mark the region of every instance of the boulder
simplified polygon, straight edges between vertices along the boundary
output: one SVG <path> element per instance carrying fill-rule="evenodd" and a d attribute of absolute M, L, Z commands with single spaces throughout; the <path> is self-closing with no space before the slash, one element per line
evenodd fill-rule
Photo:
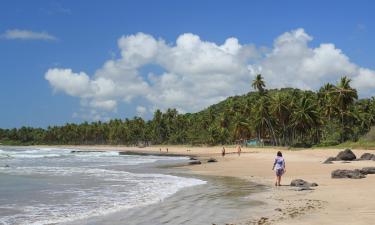
<path fill-rule="evenodd" d="M 196 160 L 198 159 L 194 157 L 190 157 L 189 160 Z"/>
<path fill-rule="evenodd" d="M 301 179 L 296 179 L 292 181 L 290 185 L 290 186 L 297 187 L 315 187 L 319 185 L 316 183 L 310 183 Z"/>
<path fill-rule="evenodd" d="M 193 161 L 189 162 L 189 165 L 197 165 L 201 164 L 201 161 L 197 160 L 195 161 Z"/>
<path fill-rule="evenodd" d="M 324 164 L 332 164 L 332 161 L 336 161 L 337 160 L 336 157 L 330 157 L 326 159 L 323 163 Z"/>
<path fill-rule="evenodd" d="M 367 175 L 368 174 L 375 174 L 375 167 L 366 167 L 360 170 L 361 174 Z"/>
<path fill-rule="evenodd" d="M 337 169 L 339 170 L 334 170 L 331 174 L 331 178 L 335 178 L 333 179 L 340 178 L 344 178 L 357 179 L 361 179 L 366 177 L 365 175 L 360 172 L 362 171 L 357 169 L 355 170 L 343 170 Z"/>
<path fill-rule="evenodd" d="M 370 153 L 365 153 L 361 155 L 360 160 L 371 160 L 375 158 L 375 155 Z"/>
<path fill-rule="evenodd" d="M 301 187 L 309 185 L 307 184 L 309 183 L 301 179 L 295 179 L 294 181 L 293 179 L 290 185 L 290 186 Z"/>
<path fill-rule="evenodd" d="M 351 161 L 356 159 L 356 157 L 354 153 L 349 149 L 345 149 L 344 151 L 339 152 L 337 156 L 336 157 L 337 160 L 347 161 Z"/>
<path fill-rule="evenodd" d="M 214 158 L 210 158 L 210 160 L 209 158 L 207 162 L 209 163 L 216 162 L 218 161 Z"/>

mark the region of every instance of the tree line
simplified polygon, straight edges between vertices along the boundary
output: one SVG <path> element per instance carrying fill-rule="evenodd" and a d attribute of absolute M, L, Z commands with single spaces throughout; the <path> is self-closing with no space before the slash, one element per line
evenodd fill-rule
<path fill-rule="evenodd" d="M 17 129 L 0 129 L 0 142 L 4 144 L 51 144 L 82 145 L 101 144 L 122 145 L 159 144 L 215 145 L 242 142 L 249 139 L 262 140 L 268 144 L 278 146 L 289 146 L 306 147 L 314 145 L 335 145 L 349 140 L 356 141 L 363 135 L 368 132 L 375 123 L 375 98 L 365 99 L 358 99 L 357 90 L 351 87 L 351 80 L 347 77 L 343 77 L 336 85 L 328 83 L 315 92 L 291 88 L 287 88 L 267 90 L 263 77 L 259 73 L 251 84 L 255 90 L 245 95 L 230 97 L 197 113 L 180 114 L 176 109 L 169 109 L 164 112 L 156 109 L 152 119 L 146 121 L 138 116 L 131 119 L 113 119 L 107 122 L 84 122 L 80 124 L 68 123 L 63 126 L 50 126 L 45 129 L 40 128 L 24 127 Z"/>

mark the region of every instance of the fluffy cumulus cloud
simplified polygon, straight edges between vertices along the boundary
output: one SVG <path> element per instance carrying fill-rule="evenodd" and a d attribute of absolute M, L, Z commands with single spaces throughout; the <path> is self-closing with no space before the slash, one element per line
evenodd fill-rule
<path fill-rule="evenodd" d="M 315 48 L 308 47 L 308 44 L 313 38 L 302 29 L 298 29 L 293 31 L 285 33 L 276 38 L 272 51 L 265 55 L 259 63 L 249 66 L 253 74 L 262 73 L 271 87 L 283 87 L 288 86 L 306 89 L 316 89 L 324 83 L 329 82 L 336 83 L 339 78 L 344 75 L 349 76 L 353 79 L 353 85 L 364 92 L 366 88 L 374 87 L 375 83 L 375 79 L 366 86 L 359 80 L 368 79 L 374 71 L 362 68 L 352 63 L 346 55 L 332 43 L 324 43 Z M 363 70 L 368 70 L 367 75 Z"/>
<path fill-rule="evenodd" d="M 332 43 L 323 43 L 314 48 L 309 45 L 313 38 L 302 29 L 296 29 L 285 33 L 276 38 L 272 48 L 265 52 L 263 47 L 257 47 L 251 44 L 241 44 L 238 39 L 231 37 L 225 40 L 222 44 L 201 40 L 199 36 L 189 33 L 183 34 L 178 37 L 175 43 L 167 43 L 162 39 L 158 39 L 148 34 L 140 33 L 119 38 L 118 44 L 121 54 L 119 58 L 108 61 L 91 76 L 83 72 L 74 72 L 70 69 L 58 68 L 51 68 L 46 72 L 45 77 L 56 92 L 63 92 L 71 96 L 81 98 L 82 106 L 90 110 L 94 110 L 96 117 L 101 112 L 116 111 L 118 105 L 124 102 L 130 103 L 137 99 L 147 102 L 147 106 L 138 106 L 135 110 L 140 117 L 157 108 L 165 109 L 171 106 L 183 112 L 194 112 L 233 95 L 246 93 L 250 88 L 250 84 L 255 75 L 261 73 L 265 78 L 268 88 L 276 88 L 289 86 L 307 89 L 316 89 L 326 82 L 336 83 L 340 76 L 347 75 L 352 78 L 354 87 L 360 89 L 360 94 L 365 95 L 375 94 L 375 71 L 367 68 L 363 68 L 351 62 L 349 58 Z M 148 66 L 156 66 L 162 68 L 162 72 L 142 73 L 142 69 Z"/>
<path fill-rule="evenodd" d="M 2 35 L 0 35 L 3 38 L 11 40 L 17 40 L 15 39 L 24 40 L 38 40 L 53 41 L 58 39 L 54 36 L 46 32 L 37 32 L 28 30 L 14 29 L 13 29 L 5 31 Z"/>

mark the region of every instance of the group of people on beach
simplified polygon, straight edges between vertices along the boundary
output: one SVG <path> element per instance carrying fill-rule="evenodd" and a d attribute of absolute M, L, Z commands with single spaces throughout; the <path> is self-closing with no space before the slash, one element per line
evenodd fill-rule
<path fill-rule="evenodd" d="M 286 168 L 285 161 L 282 155 L 281 151 L 278 151 L 273 165 L 272 170 L 275 170 L 276 175 L 275 186 L 281 186 L 281 179 L 282 175 L 286 172 Z M 240 155 L 242 150 L 240 145 L 236 145 L 236 150 L 238 154 L 239 157 Z M 222 149 L 222 157 L 224 157 L 226 153 L 226 150 L 224 146 Z"/>
<path fill-rule="evenodd" d="M 236 148 L 236 150 L 238 154 L 239 157 L 240 155 L 242 150 L 240 145 L 237 145 Z M 226 153 L 226 150 L 224 146 L 222 149 L 222 157 L 224 157 Z"/>

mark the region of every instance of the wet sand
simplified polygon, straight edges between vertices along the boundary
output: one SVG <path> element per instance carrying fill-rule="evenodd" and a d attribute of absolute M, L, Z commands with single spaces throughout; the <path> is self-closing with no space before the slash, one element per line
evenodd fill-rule
<path fill-rule="evenodd" d="M 124 210 L 110 214 L 67 223 L 64 225 L 79 225 L 83 224 L 98 225 L 132 224 L 137 225 L 162 224 L 169 225 L 218 224 L 227 224 L 232 223 L 235 219 L 238 223 L 248 220 L 250 216 L 256 218 L 258 208 L 266 203 L 256 199 L 258 194 L 266 192 L 267 187 L 265 186 L 234 177 L 212 176 L 191 174 L 187 169 L 173 167 L 170 163 L 159 164 L 161 163 L 152 166 L 139 172 L 154 172 L 178 176 L 191 177 L 207 181 L 207 184 L 182 189 L 175 194 L 158 203 L 147 206 Z M 133 172 L 137 172 L 136 168 Z"/>

